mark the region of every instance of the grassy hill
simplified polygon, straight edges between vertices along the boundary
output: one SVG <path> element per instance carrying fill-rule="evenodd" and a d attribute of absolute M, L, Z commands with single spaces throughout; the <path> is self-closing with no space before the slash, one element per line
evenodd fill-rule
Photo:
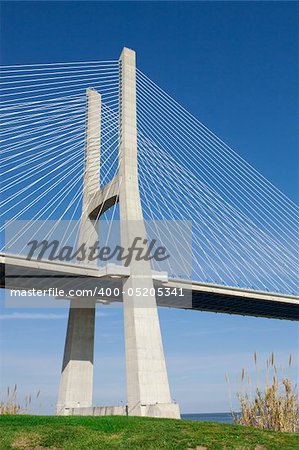
<path fill-rule="evenodd" d="M 282 433 L 259 430 L 238 425 L 231 425 L 208 422 L 199 422 L 191 421 L 129 417 L 68 417 L 17 415 L 0 416 L 0 450 L 13 449 L 40 450 L 44 449 L 59 450 L 63 449 L 82 450 L 104 449 L 131 450 L 153 449 L 158 450 L 182 450 L 199 448 L 211 450 L 224 449 L 286 450 L 299 449 L 299 434 Z"/>

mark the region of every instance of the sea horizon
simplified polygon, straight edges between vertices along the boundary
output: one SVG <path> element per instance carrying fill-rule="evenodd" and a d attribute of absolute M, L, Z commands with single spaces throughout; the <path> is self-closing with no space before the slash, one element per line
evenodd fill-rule
<path fill-rule="evenodd" d="M 214 413 L 182 413 L 181 415 L 181 419 L 183 420 L 204 421 L 217 422 L 231 424 L 233 423 L 232 413 L 230 412 L 222 412 L 218 413 L 216 412 Z"/>

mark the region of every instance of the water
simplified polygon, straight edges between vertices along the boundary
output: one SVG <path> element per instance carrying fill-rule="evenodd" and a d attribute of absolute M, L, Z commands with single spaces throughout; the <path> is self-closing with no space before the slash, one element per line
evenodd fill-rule
<path fill-rule="evenodd" d="M 228 413 L 205 413 L 197 414 L 199 413 L 187 414 L 181 414 L 181 418 L 185 420 L 203 421 L 218 422 L 230 424 L 234 423 L 233 422 L 232 418 L 231 413 L 227 412 Z"/>

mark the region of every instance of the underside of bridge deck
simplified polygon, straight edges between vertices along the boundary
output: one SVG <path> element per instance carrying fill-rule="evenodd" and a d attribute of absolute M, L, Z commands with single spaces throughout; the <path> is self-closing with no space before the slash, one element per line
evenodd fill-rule
<path fill-rule="evenodd" d="M 239 289 L 227 289 L 228 294 L 223 293 L 226 287 L 214 285 L 211 290 L 211 285 L 205 285 L 198 282 L 190 283 L 186 289 L 183 282 L 171 279 L 167 282 L 162 284 L 159 280 L 154 281 L 155 288 L 175 287 L 182 288 L 183 296 L 174 295 L 157 297 L 157 306 L 184 309 L 251 316 L 298 321 L 299 317 L 299 297 L 290 297 L 272 293 L 259 293 L 252 291 Z M 0 287 L 8 289 L 21 289 L 28 290 L 33 288 L 40 289 L 62 287 L 66 290 L 70 288 L 87 289 L 94 289 L 95 286 L 105 288 L 121 288 L 122 281 L 121 277 L 113 278 L 107 276 L 99 277 L 94 268 L 87 271 L 78 267 L 78 274 L 72 266 L 68 270 L 56 271 L 33 267 L 29 267 L 5 263 L 2 257 L 0 262 L 1 276 Z M 99 302 L 109 303 L 114 302 L 122 302 L 121 289 L 120 296 L 98 299 Z"/>

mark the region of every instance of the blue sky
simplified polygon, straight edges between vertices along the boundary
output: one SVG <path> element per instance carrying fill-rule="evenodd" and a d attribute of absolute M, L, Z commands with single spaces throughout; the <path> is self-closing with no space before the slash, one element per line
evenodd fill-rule
<path fill-rule="evenodd" d="M 295 2 L 106 2 L 3 2 L 1 15 L 2 27 L 1 65 L 117 59 L 124 44 L 137 50 L 139 68 L 203 122 L 293 200 L 298 198 L 298 6 Z M 225 372 L 230 375 L 233 393 L 238 389 L 236 378 L 242 367 L 253 367 L 251 354 L 255 351 L 264 356 L 273 350 L 282 364 L 286 365 L 289 353 L 298 353 L 298 327 L 295 323 L 262 319 L 187 311 L 161 310 L 160 316 L 172 394 L 181 405 L 183 412 L 227 411 L 229 407 L 228 389 L 224 379 Z M 66 310 L 41 311 L 34 310 L 16 311 L 2 307 L 0 320 L 1 346 L 1 385 L 18 384 L 21 396 L 41 389 L 42 411 L 49 412 L 56 399 L 66 326 Z M 125 400 L 125 391 L 122 312 L 120 308 L 100 307 L 97 321 L 95 376 L 95 404 L 115 404 Z M 295 368 L 292 374 L 295 379 L 297 373 Z"/>

